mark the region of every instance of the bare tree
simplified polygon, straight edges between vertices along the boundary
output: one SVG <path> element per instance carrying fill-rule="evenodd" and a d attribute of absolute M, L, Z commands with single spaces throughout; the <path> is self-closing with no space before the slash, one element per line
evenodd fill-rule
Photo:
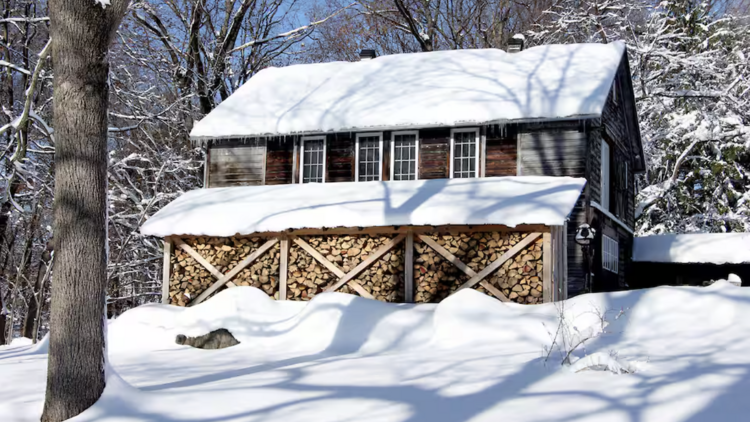
<path fill-rule="evenodd" d="M 42 422 L 63 421 L 79 414 L 97 401 L 105 387 L 105 368 L 104 307 L 107 261 L 107 160 L 108 54 L 109 46 L 128 7 L 129 0 L 116 0 L 110 5 L 108 0 L 51 0 L 50 5 L 53 68 L 55 72 L 54 87 L 55 165 L 55 201 L 54 206 L 56 270 L 52 293 L 51 320 L 55 323 L 50 333 L 50 342 L 47 385 Z"/>

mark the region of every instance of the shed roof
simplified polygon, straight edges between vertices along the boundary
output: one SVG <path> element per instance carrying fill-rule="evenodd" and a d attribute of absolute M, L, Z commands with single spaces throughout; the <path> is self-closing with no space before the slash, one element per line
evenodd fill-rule
<path fill-rule="evenodd" d="M 607 44 L 542 45 L 512 54 L 496 49 L 457 50 L 382 56 L 368 61 L 296 65 L 262 70 L 194 126 L 191 134 L 193 140 L 366 130 L 383 130 L 497 123 L 515 121 L 600 117 L 625 49 L 620 41 Z"/>
<path fill-rule="evenodd" d="M 633 253 L 633 260 L 643 262 L 672 263 L 684 263 L 737 264 L 750 263 L 750 233 L 704 233 L 700 234 L 659 235 L 639 237 L 634 238 Z"/>
<path fill-rule="evenodd" d="M 152 216 L 141 227 L 141 234 L 163 237 L 174 235 L 201 235 L 222 237 L 299 229 L 318 229 L 344 227 L 365 227 L 443 225 L 503 225 L 512 227 L 523 224 L 562 225 L 570 214 L 585 184 L 585 179 L 564 177 L 541 177 L 511 177 L 375 182 L 354 182 L 319 184 L 301 184 L 201 189 L 187 192 Z"/>

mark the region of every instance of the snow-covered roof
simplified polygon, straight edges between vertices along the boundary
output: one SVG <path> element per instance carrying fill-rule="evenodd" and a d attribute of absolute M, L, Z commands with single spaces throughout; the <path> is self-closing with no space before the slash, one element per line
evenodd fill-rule
<path fill-rule="evenodd" d="M 572 210 L 585 184 L 585 179 L 564 177 L 510 177 L 379 182 L 274 185 L 202 189 L 187 192 L 152 216 L 141 228 L 141 234 L 163 237 L 173 235 L 188 235 L 227 236 L 310 228 L 405 226 L 410 225 L 477 225 L 492 224 L 514 226 L 525 224 L 562 225 Z"/>
<path fill-rule="evenodd" d="M 710 233 L 702 234 L 658 235 L 634 238 L 633 255 L 633 261 L 667 263 L 694 263 L 733 264 L 750 263 L 750 233 Z"/>
<path fill-rule="evenodd" d="M 368 61 L 296 65 L 262 70 L 194 126 L 191 134 L 193 140 L 220 138 L 315 133 L 334 131 L 375 130 L 496 123 L 512 121 L 600 116 L 625 49 L 620 41 L 607 44 L 542 45 L 511 54 L 498 49 L 457 50 L 382 56 Z"/>

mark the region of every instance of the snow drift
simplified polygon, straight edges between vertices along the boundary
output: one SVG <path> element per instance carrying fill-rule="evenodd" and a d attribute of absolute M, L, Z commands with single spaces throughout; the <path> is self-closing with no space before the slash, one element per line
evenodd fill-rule
<path fill-rule="evenodd" d="M 748 408 L 744 396 L 750 384 L 750 337 L 750 289 L 736 287 L 724 281 L 708 287 L 665 287 L 636 291 L 581 296 L 559 303 L 533 306 L 503 303 L 472 290 L 461 291 L 437 305 L 389 304 L 337 293 L 321 294 L 309 302 L 275 302 L 255 288 L 239 287 L 223 291 L 210 300 L 191 309 L 154 304 L 130 310 L 109 325 L 110 376 L 102 399 L 73 421 L 351 421 L 535 421 L 662 422 L 745 421 Z M 0 420 L 29 421 L 39 419 L 44 390 L 45 355 L 0 351 Z M 210 351 L 174 345 L 174 334 L 201 334 L 219 327 L 229 328 L 242 343 L 232 348 Z M 548 351 L 563 315 L 571 343 L 587 340 L 573 351 L 570 367 L 560 367 L 561 350 Z"/>

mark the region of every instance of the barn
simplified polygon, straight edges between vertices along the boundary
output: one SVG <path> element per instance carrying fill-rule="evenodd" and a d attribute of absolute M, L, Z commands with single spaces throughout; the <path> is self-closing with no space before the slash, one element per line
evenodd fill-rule
<path fill-rule="evenodd" d="M 165 239 L 164 301 L 180 305 L 197 304 L 221 288 L 253 284 L 279 299 L 306 300 L 324 291 L 338 291 L 395 302 L 437 302 L 460 288 L 476 288 L 502 300 L 529 304 L 559 299 L 586 291 L 616 290 L 625 287 L 633 234 L 635 174 L 645 169 L 625 44 L 616 42 L 608 44 L 546 45 L 506 52 L 499 49 L 442 51 L 373 57 L 371 50 L 360 61 L 295 65 L 261 70 L 193 127 L 189 137 L 206 150 L 204 189 L 186 193 L 145 222 L 140 232 Z M 583 227 L 593 227 L 587 246 L 578 245 L 575 234 Z"/>

